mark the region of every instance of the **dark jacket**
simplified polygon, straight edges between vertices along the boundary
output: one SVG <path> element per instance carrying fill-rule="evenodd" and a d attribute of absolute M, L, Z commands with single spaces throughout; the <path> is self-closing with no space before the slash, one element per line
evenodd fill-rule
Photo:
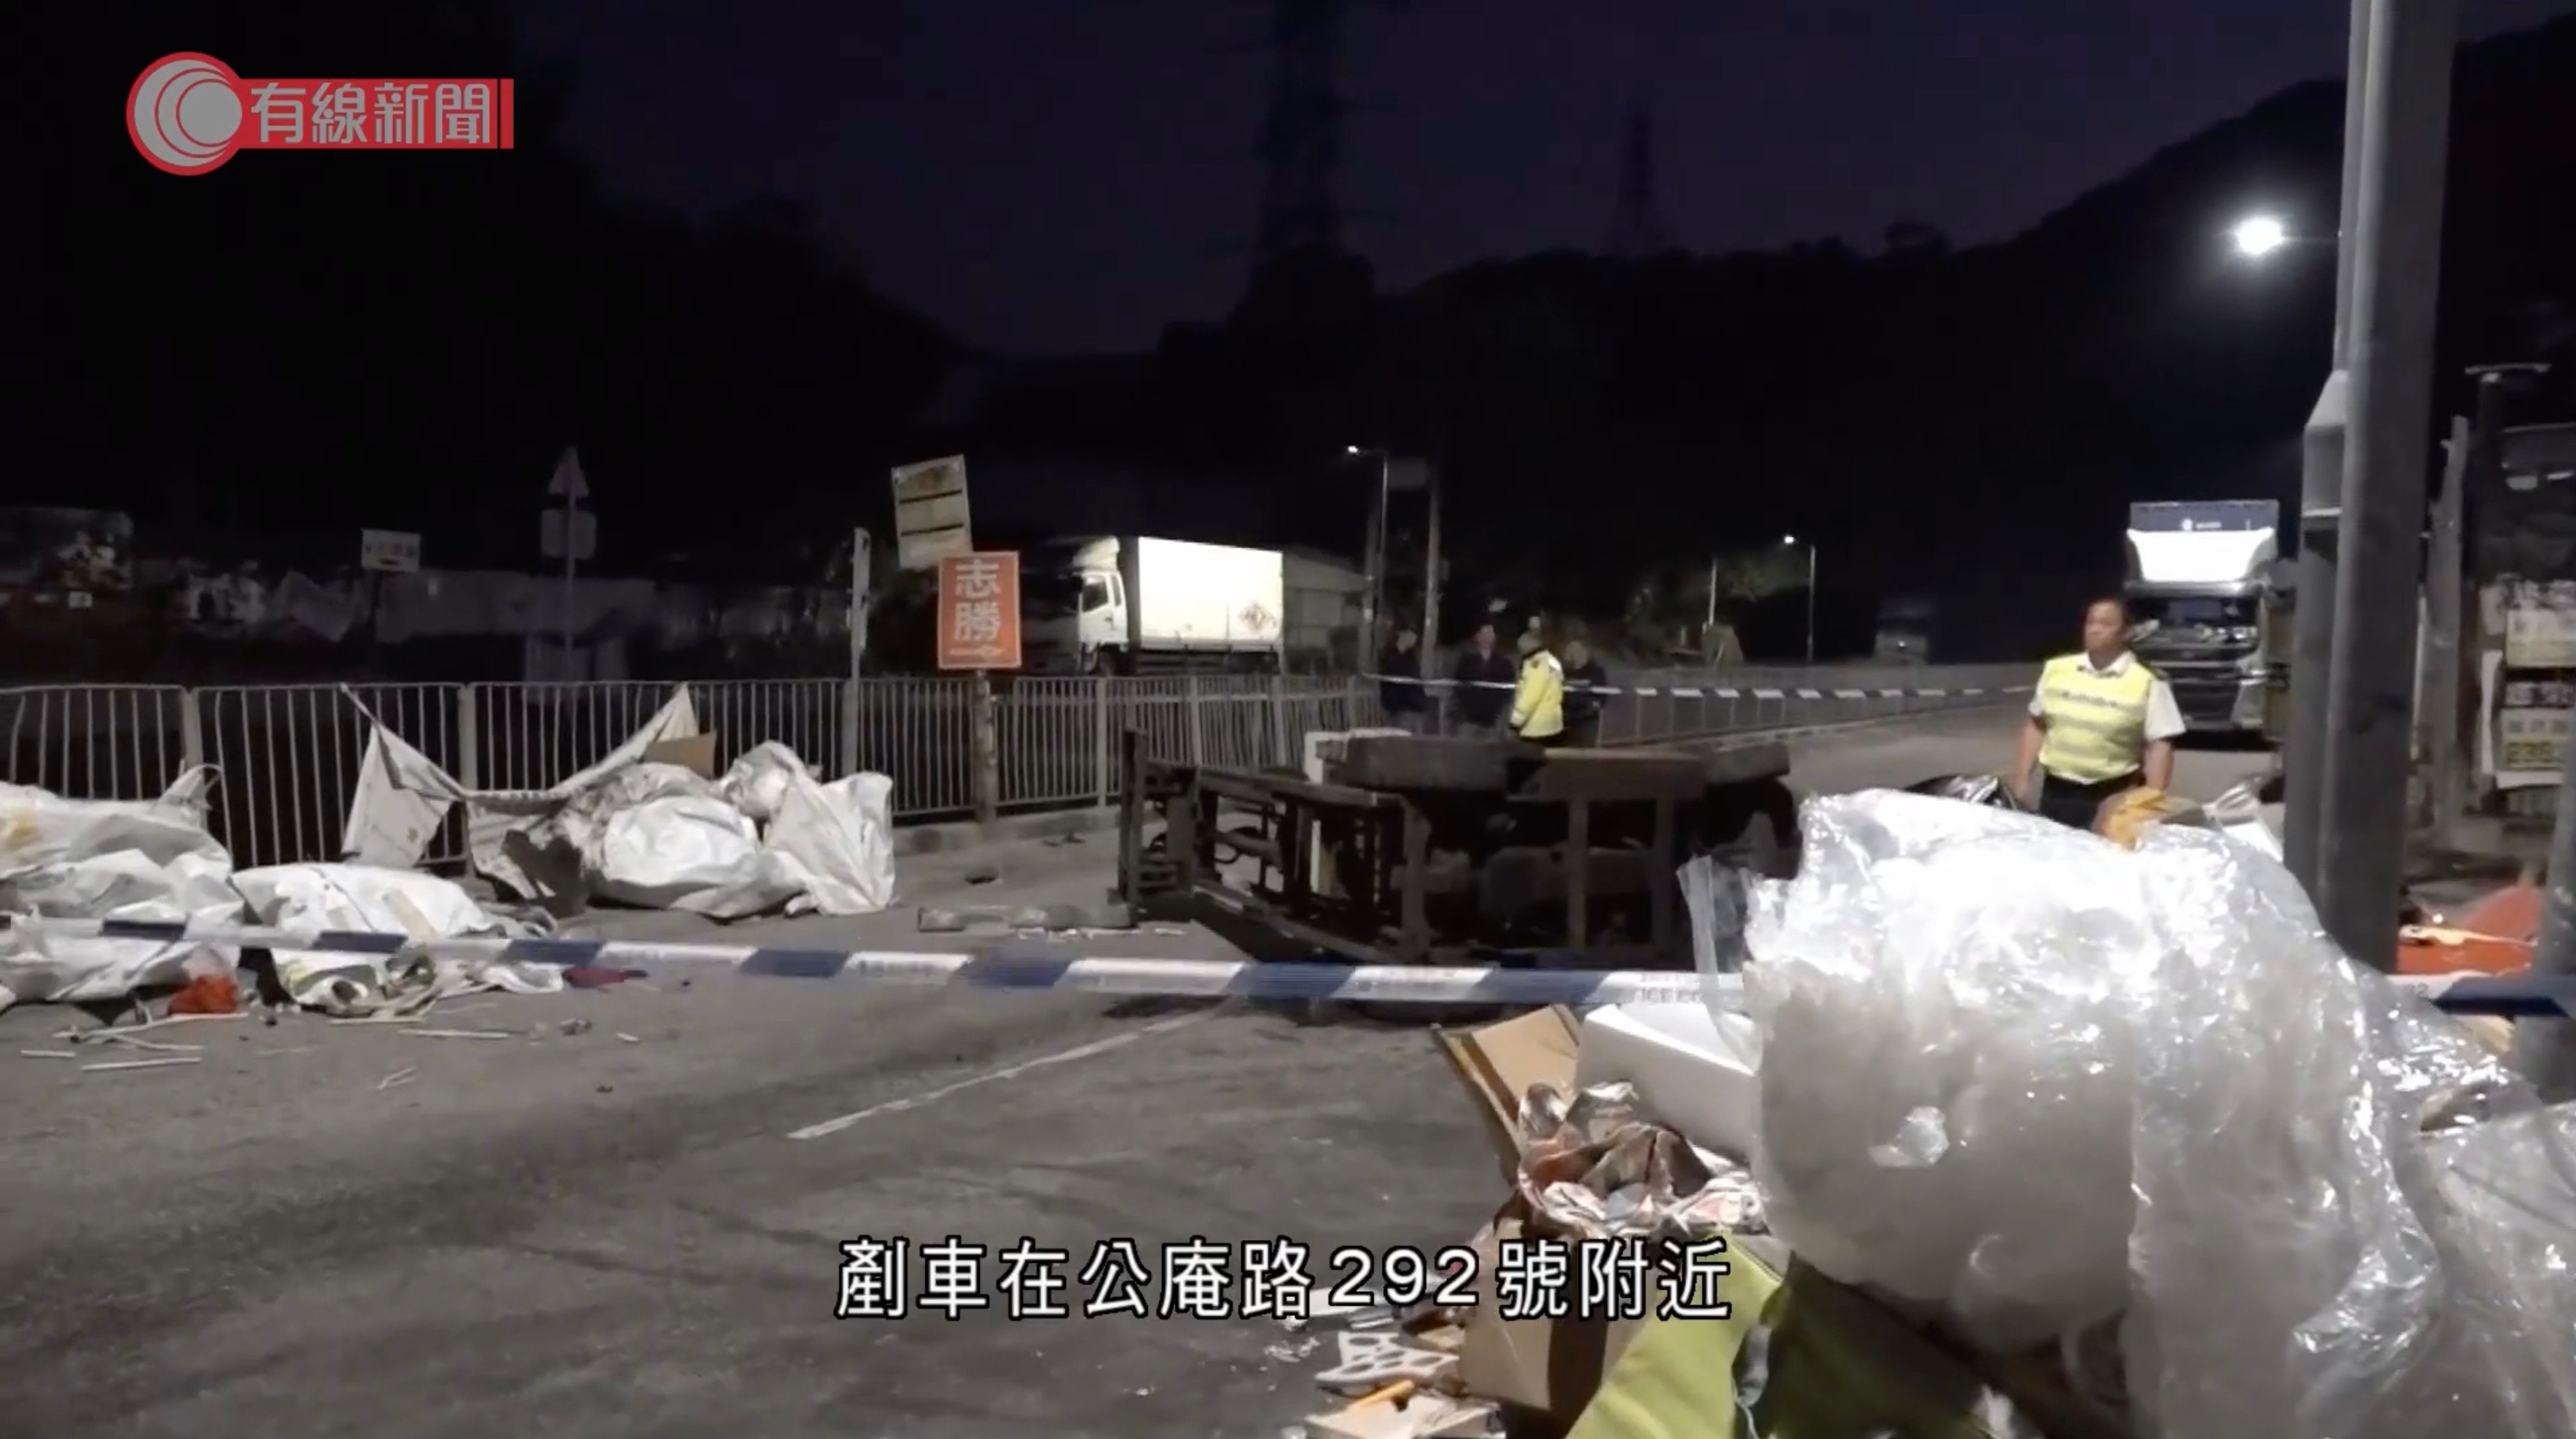
<path fill-rule="evenodd" d="M 1426 688 L 1418 680 L 1422 667 L 1422 653 L 1419 648 L 1405 649 L 1389 644 L 1380 653 L 1377 666 L 1383 710 L 1390 715 L 1417 712 L 1429 708 Z"/>
<path fill-rule="evenodd" d="M 1582 665 L 1565 667 L 1564 721 L 1569 732 L 1588 733 L 1598 729 L 1604 699 L 1596 690 L 1609 684 L 1606 671 L 1598 659 L 1587 659 Z"/>
<path fill-rule="evenodd" d="M 1462 650 L 1452 676 L 1458 683 L 1451 703 L 1453 711 L 1462 722 L 1476 726 L 1489 726 L 1498 722 L 1509 707 L 1518 677 L 1518 662 L 1498 646 L 1490 655 L 1482 655 L 1471 646 Z"/>

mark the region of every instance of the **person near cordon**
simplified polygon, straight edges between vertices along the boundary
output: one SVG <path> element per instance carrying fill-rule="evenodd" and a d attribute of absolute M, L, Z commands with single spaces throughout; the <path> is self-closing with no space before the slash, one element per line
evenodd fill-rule
<path fill-rule="evenodd" d="M 1489 619 L 1480 622 L 1472 633 L 1469 645 L 1460 653 L 1452 676 L 1454 684 L 1449 701 L 1452 733 L 1492 737 L 1505 717 L 1517 673 L 1513 660 L 1499 652 L 1496 625 Z"/>
<path fill-rule="evenodd" d="M 1381 705 L 1391 725 L 1418 734 L 1432 731 L 1432 700 L 1419 673 L 1421 664 L 1417 632 L 1409 626 L 1399 625 L 1389 643 L 1379 652 L 1378 665 Z"/>
<path fill-rule="evenodd" d="M 1542 635 L 1535 629 L 1524 632 L 1518 642 L 1522 660 L 1509 717 L 1509 728 L 1522 741 L 1550 748 L 1564 743 L 1564 671 L 1557 657 L 1548 649 Z"/>
<path fill-rule="evenodd" d="M 2105 800 L 2140 786 L 2162 792 L 2171 786 L 2175 740 L 2187 730 L 2169 683 L 2142 664 L 2128 649 L 2130 618 L 2124 600 L 2104 597 L 2086 608 L 2081 651 L 2050 660 L 2043 668 L 2022 729 L 2018 753 L 2007 783 L 2022 806 L 2071 827 L 2092 830 Z"/>

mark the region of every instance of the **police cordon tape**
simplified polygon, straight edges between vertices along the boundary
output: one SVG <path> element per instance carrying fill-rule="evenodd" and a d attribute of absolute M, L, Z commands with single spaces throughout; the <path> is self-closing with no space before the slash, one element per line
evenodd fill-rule
<path fill-rule="evenodd" d="M 1853 700 L 1876 699 L 2009 697 L 2033 693 L 2033 686 L 1910 687 L 1730 687 L 1703 685 L 1622 686 L 1569 683 L 1563 687 L 1566 694 L 1625 695 L 1694 699 L 1817 700 L 1830 699 Z M 1479 688 L 1511 691 L 1517 688 L 1515 682 L 1362 674 L 1363 681 L 1431 689 Z"/>
<path fill-rule="evenodd" d="M 574 938 L 444 938 L 421 941 L 400 934 L 108 920 L 45 920 L 10 916 L 4 927 L 30 933 L 381 956 L 409 953 L 565 967 L 627 968 L 654 965 L 723 969 L 754 977 L 849 979 L 868 984 L 1077 991 L 1129 997 L 1297 999 L 1392 1004 L 1586 1007 L 1625 1003 L 1702 1003 L 1713 997 L 1732 1007 L 1741 1003 L 1740 977 L 1684 971 L 1593 971 L 1541 968 L 1449 967 L 1071 956 L 1043 940 L 1015 935 L 980 953 L 851 950 Z M 2399 976 L 2397 981 L 2448 1013 L 2513 1017 L 2576 1017 L 2576 976 Z"/>

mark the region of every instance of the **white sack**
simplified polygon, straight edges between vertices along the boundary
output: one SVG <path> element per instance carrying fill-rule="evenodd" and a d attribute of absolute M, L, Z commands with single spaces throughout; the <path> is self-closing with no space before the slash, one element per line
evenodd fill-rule
<path fill-rule="evenodd" d="M 719 786 L 719 792 L 757 824 L 767 824 L 773 818 L 789 789 L 799 778 L 811 778 L 806 766 L 790 747 L 775 741 L 762 743 L 740 757 L 727 772 Z"/>
<path fill-rule="evenodd" d="M 415 871 L 342 864 L 292 864 L 242 871 L 232 880 L 259 925 L 302 931 L 338 931 L 407 935 L 416 939 L 479 936 L 518 937 L 532 932 L 528 925 L 490 914 L 452 881 Z M 389 956 L 279 949 L 271 954 L 280 983 L 297 1003 L 340 1011 L 364 1007 L 363 1001 L 385 995 L 390 987 Z M 560 970 L 551 965 L 440 961 L 442 977 L 489 982 L 520 992 L 550 992 L 564 987 Z"/>
<path fill-rule="evenodd" d="M 2119 1315 L 2130 1390 L 2154 1431 L 2197 1439 L 2417 1439 L 2428 1433 L 2539 1437 L 2572 1432 L 2563 1410 L 2535 1427 L 2529 1416 L 2550 1385 L 2479 1237 L 2493 1226 L 2442 1201 L 2417 1121 L 2439 1094 L 2476 1090 L 2499 1112 L 2529 1099 L 2452 1024 L 2334 951 L 2287 872 L 2246 845 L 2207 830 L 2159 825 L 2135 853 L 2034 817 L 1921 796 L 1877 792 L 1809 801 L 1799 878 L 1754 887 L 1744 997 L 1763 1034 L 1759 1173 L 1777 1232 L 1823 1272 L 1933 1306 L 1984 1347 L 2014 1351 Z"/>
<path fill-rule="evenodd" d="M 800 875 L 762 847 L 756 824 L 699 777 L 675 766 L 638 764 L 595 787 L 568 805 L 566 832 L 575 835 L 586 878 L 599 895 L 622 903 L 733 919 L 780 909 L 804 890 Z"/>
<path fill-rule="evenodd" d="M 347 862 L 386 869 L 408 869 L 418 864 L 453 806 L 469 798 L 462 786 L 426 756 L 378 722 L 370 727 L 369 741 L 362 755 L 344 826 L 340 857 Z"/>
<path fill-rule="evenodd" d="M 0 784 L 0 912 L 50 918 L 219 923 L 240 918 L 240 901 L 229 886 L 230 856 L 205 828 L 205 798 L 215 774 L 202 768 L 182 777 L 157 801 L 68 800 L 40 789 Z M 228 948 L 197 943 L 42 935 L 14 929 L 0 936 L 0 1010 L 17 1001 L 91 1002 L 117 999 L 139 988 L 181 983 L 198 974 L 230 973 L 237 956 Z"/>
<path fill-rule="evenodd" d="M 824 785 L 799 771 L 777 804 L 764 839 L 768 849 L 788 862 L 802 881 L 802 894 L 790 911 L 846 916 L 880 912 L 894 901 L 895 875 L 890 813 L 891 779 L 881 774 L 861 773 Z"/>

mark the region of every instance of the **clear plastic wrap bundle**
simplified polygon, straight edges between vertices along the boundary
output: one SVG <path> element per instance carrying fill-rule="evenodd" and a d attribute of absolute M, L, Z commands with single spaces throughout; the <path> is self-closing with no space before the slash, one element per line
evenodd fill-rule
<path fill-rule="evenodd" d="M 2162 955 L 2134 857 L 2107 843 L 2024 814 L 1926 796 L 1876 792 L 1808 801 L 1803 810 L 1801 871 L 1795 880 L 1753 887 L 1745 1002 L 1762 1031 L 1760 1180 L 1778 1232 L 1808 1261 L 1835 1278 L 1943 1309 L 1975 1342 L 2005 1352 L 2115 1317 L 2126 1306 L 2132 1018 L 2153 983 Z"/>
<path fill-rule="evenodd" d="M 2572 1281 L 2566 1271 L 2513 1283 L 2492 1256 L 2517 1252 L 2486 1220 L 2441 1198 L 2441 1161 L 2418 1127 L 2428 1112 L 2468 1119 L 2530 1108 L 2529 1098 L 2454 1026 L 2339 956 L 2279 864 L 2216 831 L 2158 826 L 2133 852 L 2029 816 L 1922 796 L 1875 792 L 1808 803 L 1801 876 L 1752 894 L 1744 1000 L 1763 1031 L 1760 1177 L 1776 1230 L 1824 1273 L 1934 1307 L 1982 1346 L 2017 1351 L 2121 1315 L 2129 1392 L 2153 1432 L 2199 1439 L 2402 1439 L 2433 1433 L 2542 1437 L 2572 1432 L 2533 1325 Z"/>

